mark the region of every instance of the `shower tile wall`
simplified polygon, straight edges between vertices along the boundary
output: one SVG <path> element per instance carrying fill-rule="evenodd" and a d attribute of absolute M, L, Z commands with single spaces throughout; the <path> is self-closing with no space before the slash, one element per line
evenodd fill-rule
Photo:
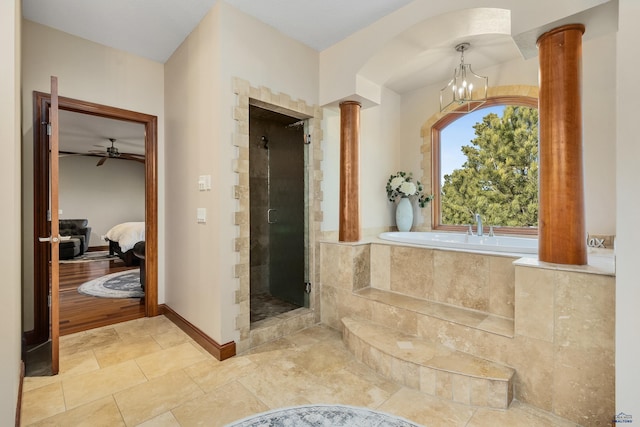
<path fill-rule="evenodd" d="M 269 201 L 268 188 L 269 165 L 268 160 L 269 151 L 265 148 L 265 142 L 260 139 L 266 133 L 260 121 L 256 120 L 251 123 L 252 127 L 250 134 L 250 158 L 251 166 L 249 171 L 250 185 L 250 233 L 251 237 L 250 246 L 250 290 L 252 294 L 257 293 L 269 293 L 269 231 L 266 219 Z"/>

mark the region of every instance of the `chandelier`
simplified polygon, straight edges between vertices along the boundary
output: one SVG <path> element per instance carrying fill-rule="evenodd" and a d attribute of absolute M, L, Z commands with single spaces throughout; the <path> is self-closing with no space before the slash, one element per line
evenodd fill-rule
<path fill-rule="evenodd" d="M 471 43 L 461 43 L 455 46 L 455 51 L 460 52 L 461 58 L 460 65 L 454 71 L 453 79 L 440 92 L 440 112 L 455 113 L 467 113 L 475 110 L 485 103 L 487 99 L 488 77 L 479 76 L 471 70 L 471 64 L 464 64 L 464 52 L 469 49 Z"/>

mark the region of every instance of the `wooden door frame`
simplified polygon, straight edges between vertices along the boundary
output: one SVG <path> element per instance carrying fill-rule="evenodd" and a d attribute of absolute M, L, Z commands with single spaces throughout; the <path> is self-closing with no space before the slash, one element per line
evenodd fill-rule
<path fill-rule="evenodd" d="M 27 344 L 44 343 L 49 337 L 49 309 L 48 305 L 49 279 L 48 265 L 49 261 L 48 244 L 39 243 L 38 237 L 49 235 L 49 225 L 47 220 L 49 179 L 49 152 L 46 126 L 51 98 L 50 94 L 34 91 L 33 95 L 34 171 L 34 303 L 34 330 L 26 334 Z M 59 97 L 59 109 L 69 111 L 113 119 L 142 123 L 145 128 L 145 299 L 145 316 L 150 317 L 158 315 L 158 298 L 157 275 L 158 267 L 157 248 L 158 244 L 157 227 L 157 116 L 150 115 L 109 106 L 63 97 Z"/>

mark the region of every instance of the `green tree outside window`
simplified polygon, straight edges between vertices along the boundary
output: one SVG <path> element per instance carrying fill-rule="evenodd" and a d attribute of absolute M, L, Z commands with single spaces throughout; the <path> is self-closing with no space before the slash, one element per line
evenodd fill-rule
<path fill-rule="evenodd" d="M 459 225 L 472 223 L 475 213 L 480 213 L 486 224 L 513 227 L 537 227 L 538 223 L 538 112 L 536 108 L 514 105 L 506 105 L 502 117 L 494 113 L 489 113 L 473 126 L 476 134 L 470 145 L 463 145 L 461 149 L 466 159 L 462 167 L 444 176 L 444 182 L 441 189 L 441 206 L 442 224 Z"/>

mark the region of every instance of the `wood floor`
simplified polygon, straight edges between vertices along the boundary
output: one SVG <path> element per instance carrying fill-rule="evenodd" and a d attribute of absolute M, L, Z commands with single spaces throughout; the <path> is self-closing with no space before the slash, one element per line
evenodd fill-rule
<path fill-rule="evenodd" d="M 143 317 L 145 312 L 144 300 L 137 298 L 123 299 L 101 298 L 83 295 L 77 292 L 77 287 L 86 281 L 112 273 L 139 267 L 127 267 L 120 259 L 75 263 L 60 263 L 60 336 Z"/>

